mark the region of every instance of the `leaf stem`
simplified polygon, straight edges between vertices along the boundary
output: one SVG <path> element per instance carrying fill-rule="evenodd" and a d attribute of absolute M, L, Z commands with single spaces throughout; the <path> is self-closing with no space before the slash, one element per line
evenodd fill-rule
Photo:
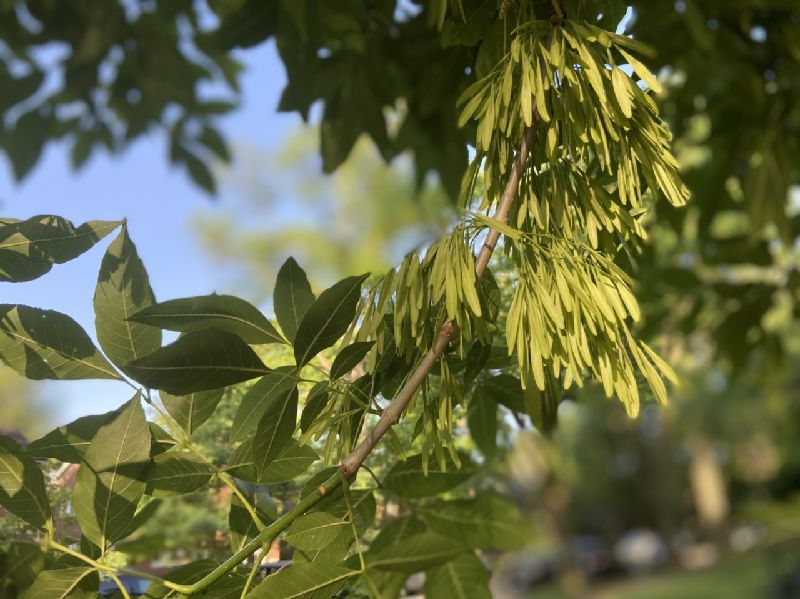
<path fill-rule="evenodd" d="M 201 451 L 194 445 L 189 436 L 171 415 L 154 402 L 150 401 L 149 404 L 169 425 L 170 431 L 177 439 L 182 448 L 187 449 L 207 464 L 213 467 L 217 472 L 218 477 L 238 498 L 256 525 L 259 531 L 264 529 L 265 525 L 257 513 L 256 509 L 244 495 L 236 484 L 233 478 L 227 473 L 218 469 L 216 465 Z"/>
<path fill-rule="evenodd" d="M 366 571 L 366 567 L 358 532 L 355 520 L 355 516 L 352 505 L 352 501 L 349 488 L 351 480 L 346 479 L 344 474 L 340 469 L 339 474 L 342 480 L 342 489 L 346 504 L 351 528 L 362 572 Z"/>
<path fill-rule="evenodd" d="M 115 572 L 109 570 L 108 574 L 111 579 L 115 582 L 119 590 L 122 595 L 123 599 L 131 599 L 130 595 L 125 587 Z"/>
<path fill-rule="evenodd" d="M 258 571 L 261 563 L 268 549 L 266 545 L 263 545 L 258 555 L 254 558 L 254 562 L 240 596 L 240 599 L 244 599 L 247 594 Z"/>
<path fill-rule="evenodd" d="M 318 503 L 325 495 L 339 487 L 342 483 L 342 479 L 339 473 L 333 473 L 318 489 L 300 500 L 292 509 L 273 523 L 266 527 L 253 539 L 202 579 L 190 585 L 177 585 L 170 587 L 184 594 L 190 595 L 204 590 L 223 576 L 229 571 L 235 567 L 260 547 L 270 544 L 279 534 L 285 530 L 298 518 Z"/>

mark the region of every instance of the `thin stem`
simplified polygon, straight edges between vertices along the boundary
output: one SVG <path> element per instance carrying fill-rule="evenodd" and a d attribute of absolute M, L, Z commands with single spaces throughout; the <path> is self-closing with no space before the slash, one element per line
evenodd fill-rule
<path fill-rule="evenodd" d="M 117 575 L 117 574 L 113 572 L 108 572 L 109 577 L 115 582 L 118 588 L 124 599 L 131 599 L 131 598 L 127 590 Z"/>
<path fill-rule="evenodd" d="M 115 569 L 117 573 L 146 579 L 151 581 L 160 583 L 168 587 L 173 583 L 167 581 L 162 578 L 148 573 L 135 570 L 128 568 L 120 567 Z"/>
<path fill-rule="evenodd" d="M 258 571 L 261 563 L 267 551 L 267 546 L 263 545 L 258 555 L 254 559 L 254 563 L 251 569 L 244 587 L 240 596 L 240 599 L 244 599 L 247 594 Z"/>
<path fill-rule="evenodd" d="M 297 503 L 294 508 L 270 525 L 265 528 L 253 539 L 202 579 L 190 585 L 175 585 L 175 590 L 188 595 L 196 593 L 205 589 L 218 580 L 260 547 L 268 545 L 281 533 L 285 530 L 299 517 L 305 513 L 315 505 L 326 495 L 341 485 L 342 479 L 339 474 L 335 473 L 324 482 L 315 492 L 308 495 Z"/>
<path fill-rule="evenodd" d="M 55 541 L 49 541 L 46 548 L 51 548 L 80 560 L 100 571 L 107 572 L 112 572 L 115 568 L 103 564 L 79 552 L 77 552 Z"/>
<path fill-rule="evenodd" d="M 372 477 L 378 488 L 383 488 L 383 484 L 382 483 L 371 469 L 365 465 L 362 465 L 362 468 L 369 473 L 371 477 Z"/>
<path fill-rule="evenodd" d="M 151 402 L 150 404 L 162 418 L 170 424 L 171 432 L 176 436 L 181 447 L 187 449 L 207 464 L 217 469 L 216 465 L 201 451 L 193 444 L 190 438 L 178 424 L 172 416 L 155 403 Z M 264 529 L 265 525 L 257 513 L 256 509 L 244 495 L 235 483 L 233 479 L 227 472 L 217 470 L 217 477 L 236 495 L 256 525 L 259 531 Z"/>
<path fill-rule="evenodd" d="M 150 574 L 126 568 L 116 568 L 99 562 L 79 552 L 77 552 L 51 539 L 47 544 L 47 548 L 53 549 L 65 554 L 69 555 L 86 563 L 99 571 L 105 572 L 114 579 L 116 573 L 129 575 L 147 579 L 155 582 L 159 582 L 169 588 L 174 589 L 179 585 Z"/>
<path fill-rule="evenodd" d="M 218 476 L 231 490 L 237 497 L 243 505 L 259 531 L 263 530 L 266 526 L 258 515 L 256 509 L 244 495 L 238 487 L 232 477 L 228 473 L 220 471 L 218 472 Z"/>
<path fill-rule="evenodd" d="M 362 572 L 366 571 L 366 567 L 355 521 L 355 517 L 352 506 L 352 502 L 349 489 L 350 484 L 350 480 L 346 479 L 344 474 L 340 471 L 339 473 L 342 479 L 342 489 L 347 507 L 350 524 L 354 539 L 355 544 L 361 567 Z"/>

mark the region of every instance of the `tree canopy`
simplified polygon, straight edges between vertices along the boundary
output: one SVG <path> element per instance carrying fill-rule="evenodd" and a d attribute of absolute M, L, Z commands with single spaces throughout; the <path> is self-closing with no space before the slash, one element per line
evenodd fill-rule
<path fill-rule="evenodd" d="M 110 562 L 107 555 L 151 518 L 161 497 L 190 493 L 214 483 L 230 489 L 230 553 L 221 563 L 199 560 L 153 581 L 148 597 L 228 592 L 245 597 L 328 597 L 349 586 L 375 597 L 394 597 L 408 574 L 425 570 L 429 594 L 443 597 L 465 587 L 486 598 L 488 575 L 475 552 L 518 547 L 527 525 L 509 498 L 480 482 L 497 452 L 497 410 L 545 433 L 552 429 L 560 400 L 591 382 L 635 417 L 643 400 L 665 402 L 675 372 L 651 345 L 660 329 L 690 340 L 698 321 L 727 308 L 709 326 L 712 352 L 736 367 L 755 349 L 780 350 L 781 337 L 767 323 L 776 306 L 794 311 L 797 279 L 791 254 L 796 212 L 787 198 L 796 179 L 797 81 L 800 11 L 785 2 L 680 2 L 431 0 L 427 3 L 354 0 L 327 2 L 240 0 L 162 3 L 33 1 L 0 4 L 4 95 L 2 145 L 18 179 L 28 175 L 48 141 L 65 140 L 76 168 L 99 146 L 115 153 L 153 128 L 166 132 L 170 158 L 209 192 L 216 188 L 209 162 L 230 157 L 214 118 L 236 106 L 239 50 L 274 39 L 288 76 L 279 107 L 310 118 L 317 105 L 322 167 L 331 172 L 346 160 L 357 140 L 367 134 L 386 161 L 410 152 L 419 188 L 433 172 L 459 214 L 453 226 L 385 272 L 351 274 L 321 291 L 311 287 L 300 263 L 287 256 L 274 280 L 274 318 L 238 297 L 217 294 L 158 301 L 124 222 L 72 223 L 58 216 L 0 219 L 0 282 L 30 281 L 106 242 L 94 298 L 97 344 L 68 314 L 17 304 L 0 304 L 0 360 L 29 379 L 113 379 L 132 387 L 132 399 L 112 413 L 82 418 L 24 446 L 0 437 L 0 504 L 37 531 L 38 545 L 15 542 L 5 555 L 24 554 L 10 584 L 30 597 L 94 596 L 99 574 L 118 580 L 129 571 Z M 67 540 L 56 529 L 39 459 L 78 463 L 74 512 L 83 536 Z M 191 436 L 219 406 L 224 389 L 246 383 L 227 437 L 227 456 L 210 456 Z M 295 549 L 293 566 L 260 582 L 240 562 L 280 536 Z M 270 486 L 302 477 L 305 482 L 283 514 L 260 499 Z M 401 457 L 379 477 L 367 469 L 379 442 Z M 399 501 L 403 514 L 376 523 L 377 502 Z M 271 344 L 286 350 L 289 363 L 271 362 Z M 394 433 L 398 420 L 413 425 L 410 441 Z M 62 78 L 46 85 L 46 72 L 55 63 Z M 163 346 L 162 330 L 180 332 L 177 340 Z M 466 431 L 479 451 L 464 451 Z"/>

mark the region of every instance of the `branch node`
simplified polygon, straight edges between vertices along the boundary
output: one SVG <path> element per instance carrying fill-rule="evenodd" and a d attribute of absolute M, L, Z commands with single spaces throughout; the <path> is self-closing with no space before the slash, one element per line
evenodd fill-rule
<path fill-rule="evenodd" d="M 445 337 L 450 338 L 454 334 L 456 326 L 455 320 L 451 319 L 443 324 L 440 329 L 440 334 Z"/>

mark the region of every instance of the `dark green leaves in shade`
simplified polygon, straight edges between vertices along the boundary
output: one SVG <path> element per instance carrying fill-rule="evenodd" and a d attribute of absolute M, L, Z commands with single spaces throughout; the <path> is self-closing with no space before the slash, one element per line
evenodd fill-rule
<path fill-rule="evenodd" d="M 319 457 L 311 447 L 304 445 L 300 445 L 293 439 L 289 439 L 279 455 L 259 475 L 256 471 L 254 464 L 252 439 L 248 439 L 235 450 L 227 470 L 233 475 L 242 480 L 261 483 L 275 484 L 289 481 L 305 473 L 308 469 Z"/>
<path fill-rule="evenodd" d="M 118 226 L 121 222 L 89 221 L 76 228 L 71 222 L 61 217 L 45 215 L 36 216 L 24 221 L 8 221 L 0 222 L 0 282 L 20 282 L 33 280 L 49 272 L 53 265 L 63 263 L 75 258 L 89 249 Z"/>
<path fill-rule="evenodd" d="M 191 393 L 187 395 L 172 395 L 164 391 L 159 394 L 162 402 L 168 413 L 174 418 L 178 425 L 190 435 L 202 424 L 212 416 L 224 393 L 224 388 L 210 390 Z"/>
<path fill-rule="evenodd" d="M 516 504 L 510 499 L 495 492 L 488 491 L 475 498 L 461 500 L 441 502 L 425 507 L 421 513 L 430 530 L 457 539 L 472 548 L 500 550 L 509 551 L 519 549 L 531 539 L 530 525 L 522 516 Z"/>
<path fill-rule="evenodd" d="M 298 391 L 296 387 L 292 387 L 273 397 L 258 423 L 257 429 L 253 444 L 254 467 L 259 478 L 263 476 L 271 464 L 279 455 L 292 437 L 296 426 L 298 402 Z"/>
<path fill-rule="evenodd" d="M 311 426 L 327 405 L 330 395 L 327 382 L 321 381 L 314 386 L 309 392 L 306 398 L 304 407 L 302 411 L 300 426 L 302 432 L 305 433 Z"/>
<path fill-rule="evenodd" d="M 370 545 L 370 550 L 378 551 L 380 549 L 399 544 L 406 539 L 419 533 L 424 532 L 425 528 L 422 522 L 414 516 L 407 516 L 390 521 L 386 526 L 384 526 Z"/>
<path fill-rule="evenodd" d="M 464 545 L 453 539 L 431 532 L 423 532 L 407 538 L 403 542 L 368 551 L 364 556 L 368 567 L 402 572 L 409 574 L 441 564 L 466 551 Z"/>
<path fill-rule="evenodd" d="M 491 400 L 498 403 L 515 412 L 525 413 L 526 407 L 520 380 L 513 376 L 506 374 L 501 374 L 482 380 L 476 391 L 476 395 L 481 394 L 487 399 Z"/>
<path fill-rule="evenodd" d="M 200 391 L 219 388 L 248 380 L 266 374 L 269 370 L 250 347 L 238 336 L 218 329 L 210 328 L 186 333 L 173 343 L 128 364 L 125 369 L 133 378 L 147 387 L 164 390 L 175 395 L 184 395 Z"/>
<path fill-rule="evenodd" d="M 197 490 L 209 481 L 214 471 L 213 467 L 188 453 L 168 452 L 157 455 L 153 459 L 153 463 L 148 476 L 146 492 L 154 497 L 167 497 L 191 492 Z"/>
<path fill-rule="evenodd" d="M 364 342 L 356 342 L 341 349 L 334 360 L 330 370 L 330 379 L 335 380 L 344 376 L 351 371 L 363 360 L 374 344 L 374 340 Z"/>
<path fill-rule="evenodd" d="M 27 454 L 40 458 L 53 458 L 63 462 L 72 463 L 80 463 L 86 450 L 100 427 L 116 415 L 119 411 L 115 410 L 107 413 L 87 416 L 79 418 L 74 421 L 56 428 L 39 439 L 32 441 L 24 450 Z"/>
<path fill-rule="evenodd" d="M 51 516 L 50 505 L 47 497 L 43 473 L 31 457 L 21 453 L 20 447 L 12 440 L 5 437 L 0 437 L 0 505 L 27 522 L 40 529 L 45 527 Z"/>
<path fill-rule="evenodd" d="M 315 297 L 308 282 L 306 274 L 294 259 L 289 257 L 279 270 L 274 291 L 274 311 L 281 329 L 288 340 L 293 342 L 300 323 L 306 311 L 315 302 Z"/>
<path fill-rule="evenodd" d="M 352 537 L 350 523 L 325 512 L 313 512 L 302 516 L 293 523 L 285 538 L 288 543 L 297 549 L 312 550 L 328 545 L 339 537 L 343 531 Z"/>
<path fill-rule="evenodd" d="M 74 593 L 79 590 L 85 590 L 83 583 L 96 570 L 86 567 L 73 567 L 61 569 L 42 571 L 37 577 L 24 595 L 22 599 L 64 599 L 70 596 L 75 596 Z"/>
<path fill-rule="evenodd" d="M 296 371 L 293 367 L 286 366 L 277 368 L 257 381 L 254 385 L 250 387 L 241 401 L 230 430 L 229 441 L 233 443 L 243 440 L 248 433 L 255 429 L 259 420 L 266 410 L 276 398 L 297 384 Z"/>
<path fill-rule="evenodd" d="M 131 317 L 132 321 L 173 331 L 186 332 L 212 327 L 237 335 L 250 344 L 282 343 L 284 341 L 274 327 L 259 310 L 244 300 L 233 296 L 212 294 L 208 295 L 166 301 L 141 310 Z"/>
<path fill-rule="evenodd" d="M 27 589 L 38 575 L 44 568 L 48 560 L 45 551 L 36 543 L 23 541 L 8 543 L 0 553 L 0 596 L 8 599 L 19 596 L 21 589 Z"/>
<path fill-rule="evenodd" d="M 348 581 L 357 576 L 360 572 L 336 565 L 308 563 L 306 564 L 294 564 L 268 577 L 264 582 L 257 586 L 247 595 L 247 599 L 327 599 L 343 588 Z"/>
<path fill-rule="evenodd" d="M 30 379 L 60 379 L 64 380 L 85 379 L 120 379 L 119 375 L 97 349 L 83 329 L 69 316 L 55 311 L 38 309 L 22 305 L 0 304 L 0 359 L 18 373 Z"/>
<path fill-rule="evenodd" d="M 76 518 L 84 535 L 97 546 L 103 548 L 110 542 L 118 541 L 130 532 L 130 522 L 135 516 L 138 504 L 145 492 L 147 472 L 150 466 L 150 432 L 137 394 L 120 412 L 115 418 L 100 428 L 86 451 L 76 479 L 73 502 Z"/>
<path fill-rule="evenodd" d="M 393 546 L 403 543 L 406 539 L 424 531 L 425 527 L 421 521 L 412 516 L 408 516 L 390 521 L 388 525 L 384 526 L 369 546 L 370 550 L 375 552 L 384 551 Z M 369 580 L 373 588 L 379 589 L 382 594 L 375 599 L 396 599 L 408 577 L 406 573 L 390 570 L 368 568 L 363 575 Z"/>
<path fill-rule="evenodd" d="M 128 235 L 127 229 L 124 225 L 118 236 L 109 246 L 102 261 L 94 296 L 94 307 L 98 342 L 108 358 L 117 365 L 123 365 L 159 349 L 161 345 L 161 330 L 128 321 L 129 317 L 138 311 L 155 303 L 155 299 L 149 283 L 148 275 L 133 243 Z"/>
<path fill-rule="evenodd" d="M 162 428 L 153 422 L 147 422 L 151 433 L 151 457 L 161 454 L 171 449 L 177 445 L 177 441 Z"/>
<path fill-rule="evenodd" d="M 464 553 L 445 563 L 427 571 L 424 591 L 426 597 L 446 597 L 450 599 L 493 599 L 489 587 L 489 572 L 477 556 L 470 553 Z"/>
<path fill-rule="evenodd" d="M 319 298 L 310 306 L 303 317 L 296 334 L 294 342 L 294 352 L 297 365 L 301 368 L 319 352 L 331 346 L 344 334 L 354 318 L 357 305 L 361 291 L 361 285 L 368 275 L 364 275 L 345 278 L 320 294 Z"/>
<path fill-rule="evenodd" d="M 427 476 L 423 468 L 423 458 L 420 453 L 394 465 L 384 478 L 384 488 L 397 495 L 407 498 L 417 498 L 431 496 L 449 490 L 471 477 L 475 472 L 474 467 L 466 456 L 461 456 L 461 465 L 460 469 L 448 459 L 446 471 L 441 469 L 436 459 L 430 458 L 427 467 Z"/>
<path fill-rule="evenodd" d="M 471 395 L 469 399 L 467 414 L 467 421 L 471 437 L 483 455 L 489 458 L 493 457 L 497 451 L 498 411 L 498 404 L 490 398 L 481 393 L 476 392 Z"/>
<path fill-rule="evenodd" d="M 319 458 L 315 451 L 309 447 L 299 445 L 294 439 L 290 439 L 281 452 L 260 475 L 256 471 L 253 453 L 253 439 L 246 439 L 234 452 L 226 469 L 231 474 L 238 478 L 246 481 L 271 484 L 289 481 L 306 472 L 309 466 Z"/>

